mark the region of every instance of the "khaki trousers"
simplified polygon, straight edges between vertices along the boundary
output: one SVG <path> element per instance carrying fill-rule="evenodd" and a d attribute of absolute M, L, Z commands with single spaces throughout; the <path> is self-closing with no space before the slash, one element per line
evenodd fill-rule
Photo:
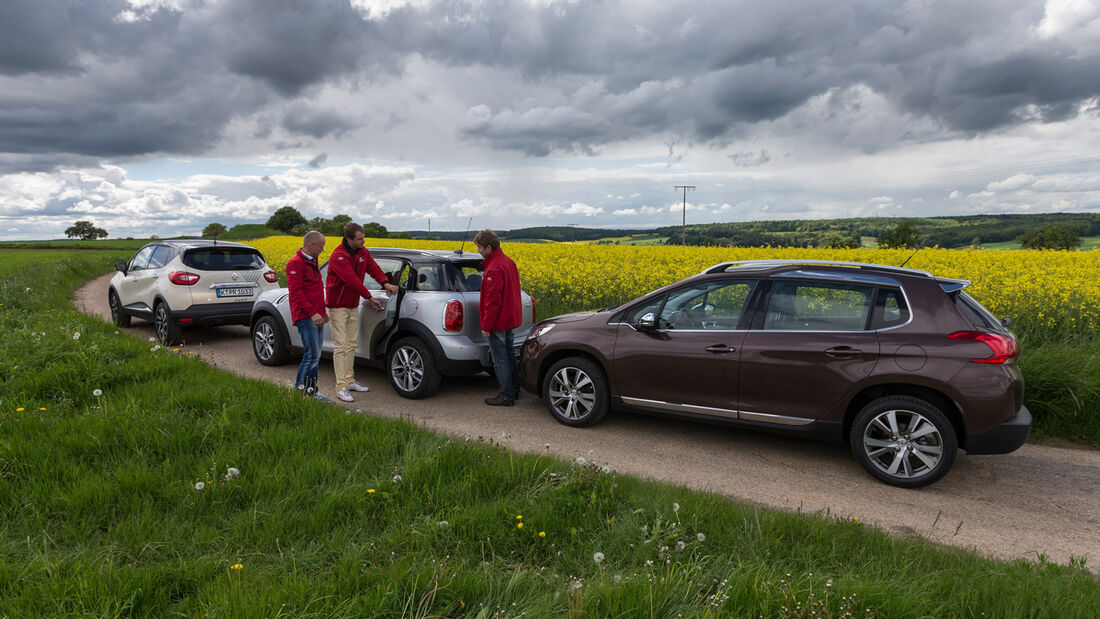
<path fill-rule="evenodd" d="M 334 368 L 336 391 L 344 389 L 354 381 L 355 359 L 359 328 L 359 307 L 352 308 L 328 308 L 332 336 Z"/>

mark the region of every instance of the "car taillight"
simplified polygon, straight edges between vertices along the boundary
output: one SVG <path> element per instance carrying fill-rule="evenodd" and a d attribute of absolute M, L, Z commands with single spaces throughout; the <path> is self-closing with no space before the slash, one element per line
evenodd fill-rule
<path fill-rule="evenodd" d="M 1016 360 L 1020 352 L 1018 344 L 1013 336 L 1000 334 L 975 331 L 957 331 L 948 336 L 951 340 L 977 341 L 985 344 L 992 350 L 992 357 L 972 359 L 972 362 L 980 363 L 1003 364 Z"/>
<path fill-rule="evenodd" d="M 538 322 L 537 321 L 536 303 L 534 298 L 531 299 L 532 315 L 532 323 Z"/>
<path fill-rule="evenodd" d="M 447 331 L 461 331 L 463 324 L 463 312 L 462 303 L 457 300 L 450 300 L 445 308 L 444 321 L 444 329 Z"/>
<path fill-rule="evenodd" d="M 169 279 L 173 284 L 182 285 L 192 285 L 199 281 L 200 277 L 198 274 L 182 271 L 177 271 L 169 274 Z"/>
<path fill-rule="evenodd" d="M 272 270 L 270 270 L 264 273 L 264 277 L 266 281 L 273 283 L 277 282 L 278 276 L 276 272 Z"/>

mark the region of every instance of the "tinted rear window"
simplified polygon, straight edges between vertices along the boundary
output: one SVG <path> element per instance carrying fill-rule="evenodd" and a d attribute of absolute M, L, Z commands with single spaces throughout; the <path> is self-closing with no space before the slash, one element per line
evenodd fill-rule
<path fill-rule="evenodd" d="M 967 320 L 974 326 L 990 329 L 999 330 L 1003 328 L 1000 322 L 985 308 L 977 301 L 966 293 L 961 291 L 954 295 L 955 305 Z"/>
<path fill-rule="evenodd" d="M 266 266 L 263 258 L 259 251 L 251 248 L 212 247 L 190 250 L 185 253 L 183 260 L 184 264 L 194 269 L 211 271 L 234 270 L 247 270 L 260 269 Z"/>

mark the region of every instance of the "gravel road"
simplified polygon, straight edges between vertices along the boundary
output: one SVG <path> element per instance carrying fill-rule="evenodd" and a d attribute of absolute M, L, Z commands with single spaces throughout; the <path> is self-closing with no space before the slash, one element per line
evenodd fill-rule
<path fill-rule="evenodd" d="M 397 397 L 380 369 L 359 367 L 357 377 L 371 392 L 356 394 L 357 401 L 343 406 L 386 417 L 403 417 L 432 430 L 459 437 L 492 438 L 522 452 L 550 452 L 566 458 L 581 456 L 619 472 L 673 483 L 772 508 L 855 518 L 901 536 L 917 535 L 947 545 L 966 547 L 1000 559 L 1045 557 L 1061 564 L 1080 557 L 1094 573 L 1100 568 L 1100 451 L 1027 444 L 1012 454 L 993 456 L 960 456 L 946 478 L 922 490 L 901 490 L 875 481 L 861 469 L 846 448 L 744 430 L 624 413 L 613 413 L 595 427 L 578 429 L 556 423 L 538 399 L 525 392 L 512 409 L 484 406 L 482 398 L 495 392 L 496 382 L 486 375 L 444 380 L 437 396 L 416 402 Z M 275 368 L 263 366 L 254 358 L 245 326 L 185 330 L 185 348 L 215 366 L 243 376 L 289 385 L 294 379 L 297 363 Z M 80 310 L 110 320 L 106 294 L 110 275 L 92 280 L 78 291 L 73 301 Z M 321 391 L 331 394 L 333 377 L 331 361 L 321 360 Z M 127 332 L 143 339 L 153 335 L 151 323 L 136 320 Z"/>

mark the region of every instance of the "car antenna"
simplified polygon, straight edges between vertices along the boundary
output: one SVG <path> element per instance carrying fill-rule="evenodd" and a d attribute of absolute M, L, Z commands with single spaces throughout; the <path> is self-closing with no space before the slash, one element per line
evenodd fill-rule
<path fill-rule="evenodd" d="M 469 231 L 470 226 L 472 223 L 472 218 L 471 216 L 468 222 L 467 228 L 463 236 L 462 244 L 458 250 L 455 250 L 455 254 L 462 255 L 463 253 L 465 238 Z"/>
<path fill-rule="evenodd" d="M 914 251 L 898 268 L 901 268 L 905 266 L 911 258 L 915 256 L 917 252 L 919 252 L 923 245 L 923 242 L 918 244 L 918 245 Z"/>

